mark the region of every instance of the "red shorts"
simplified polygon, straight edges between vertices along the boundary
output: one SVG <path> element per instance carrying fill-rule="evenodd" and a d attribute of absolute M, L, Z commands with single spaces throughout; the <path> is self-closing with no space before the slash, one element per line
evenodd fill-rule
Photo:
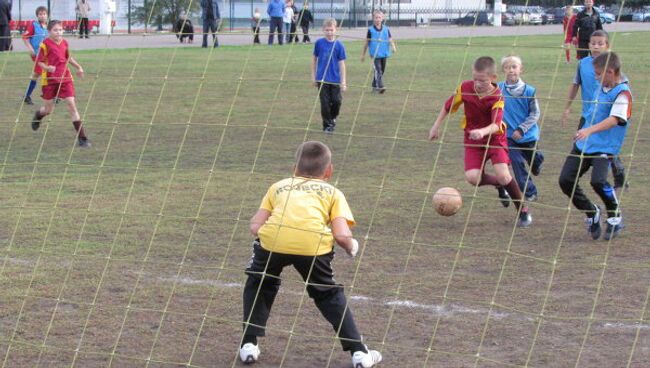
<path fill-rule="evenodd" d="M 42 87 L 42 95 L 41 97 L 45 100 L 51 100 L 56 98 L 63 99 L 70 97 L 75 97 L 74 83 L 70 82 L 66 82 L 59 84 L 49 84 Z"/>
<path fill-rule="evenodd" d="M 30 55 L 32 60 L 34 63 L 33 72 L 36 74 L 42 74 L 42 69 L 36 61 L 36 57 Z"/>
<path fill-rule="evenodd" d="M 508 164 L 511 162 L 509 156 L 507 146 L 503 146 L 498 142 L 492 142 L 490 147 L 480 146 L 465 146 L 464 160 L 465 170 L 466 171 L 473 169 L 484 169 L 484 161 L 490 160 L 494 166 L 494 164 L 503 163 Z"/>

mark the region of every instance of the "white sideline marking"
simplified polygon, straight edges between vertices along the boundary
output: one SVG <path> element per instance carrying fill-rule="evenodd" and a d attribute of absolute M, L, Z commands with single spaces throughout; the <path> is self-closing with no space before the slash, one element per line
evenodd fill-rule
<path fill-rule="evenodd" d="M 396 300 L 382 303 L 386 306 L 392 306 L 401 307 L 409 309 L 420 309 L 429 311 L 437 315 L 446 316 L 452 316 L 458 314 L 483 314 L 487 313 L 487 309 L 474 309 L 452 304 L 446 306 L 438 305 L 431 305 L 423 304 L 407 300 Z M 177 282 L 182 284 L 195 285 L 203 285 L 226 288 L 242 288 L 244 284 L 238 283 L 222 283 L 209 280 L 199 280 L 188 277 L 170 277 L 166 278 L 160 277 L 158 279 L 165 282 Z M 372 302 L 376 300 L 371 297 L 360 295 L 352 295 L 348 298 L 352 301 L 363 302 Z M 495 319 L 502 319 L 510 316 L 510 314 L 497 312 L 492 311 L 491 317 Z M 294 295 L 303 295 L 299 292 L 287 291 L 283 291 L 283 293 Z"/>
<path fill-rule="evenodd" d="M 625 329 L 633 329 L 650 330 L 650 325 L 646 324 L 634 323 L 608 323 L 610 322 L 602 324 L 604 328 Z"/>

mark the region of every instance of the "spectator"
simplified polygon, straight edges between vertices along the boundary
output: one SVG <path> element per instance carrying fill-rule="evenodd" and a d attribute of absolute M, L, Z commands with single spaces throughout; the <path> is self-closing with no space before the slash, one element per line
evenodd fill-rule
<path fill-rule="evenodd" d="M 275 31 L 277 30 L 278 34 L 278 42 L 281 46 L 283 43 L 283 33 L 282 29 L 283 25 L 284 8 L 285 6 L 283 0 L 270 0 L 267 9 L 267 13 L 270 18 L 270 27 L 268 43 L 270 45 L 272 45 Z"/>
<path fill-rule="evenodd" d="M 0 0 L 0 52 L 7 51 L 11 49 L 11 43 L 10 24 L 11 18 L 12 0 Z"/>
<path fill-rule="evenodd" d="M 290 38 L 289 42 L 294 42 L 298 43 L 299 39 L 297 32 L 298 16 L 299 12 L 296 6 L 294 0 L 290 1 L 290 2 L 293 13 L 290 30 L 289 35 L 290 33 Z"/>
<path fill-rule="evenodd" d="M 589 41 L 591 36 L 594 31 L 603 29 L 599 14 L 597 10 L 593 8 L 594 0 L 584 0 L 584 10 L 578 13 L 576 17 L 572 32 L 573 42 L 578 44 L 577 58 L 581 59 L 589 55 Z"/>
<path fill-rule="evenodd" d="M 286 42 L 291 44 L 293 36 L 291 32 L 291 27 L 294 17 L 294 13 L 292 4 L 292 0 L 287 0 L 285 6 L 283 15 L 283 19 L 284 31 L 286 34 Z"/>
<path fill-rule="evenodd" d="M 214 48 L 219 47 L 217 35 L 220 21 L 220 13 L 218 3 L 219 0 L 201 0 L 202 15 L 203 29 L 203 37 L 202 48 L 207 48 L 208 31 L 212 33 L 213 45 Z"/>
<path fill-rule="evenodd" d="M 88 0 L 78 0 L 76 4 L 75 10 L 78 15 L 79 27 L 79 38 L 84 38 L 89 38 L 89 14 L 91 9 Z"/>
<path fill-rule="evenodd" d="M 255 8 L 253 15 L 251 19 L 251 26 L 253 31 L 254 37 L 254 41 L 253 39 L 254 44 L 260 44 L 259 34 L 261 21 L 261 14 L 259 10 L 259 8 Z"/>
<path fill-rule="evenodd" d="M 180 41 L 182 44 L 187 37 L 188 43 L 193 43 L 194 31 L 193 25 L 191 21 L 185 13 L 181 13 L 181 14 L 175 25 L 174 30 L 177 34 L 177 37 Z"/>
<path fill-rule="evenodd" d="M 310 24 L 314 22 L 313 16 L 311 12 L 308 8 L 308 5 L 305 1 L 305 3 L 299 14 L 298 20 L 300 24 L 303 34 L 303 43 L 311 43 L 309 35 L 309 30 Z"/>

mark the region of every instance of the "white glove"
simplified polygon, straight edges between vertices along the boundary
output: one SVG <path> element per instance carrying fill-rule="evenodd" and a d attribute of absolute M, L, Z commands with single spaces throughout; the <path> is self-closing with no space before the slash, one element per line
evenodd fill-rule
<path fill-rule="evenodd" d="M 350 251 L 349 249 L 347 252 L 347 254 L 352 258 L 356 257 L 357 254 L 359 249 L 359 244 L 357 240 L 353 238 L 351 239 L 352 243 L 352 247 Z"/>

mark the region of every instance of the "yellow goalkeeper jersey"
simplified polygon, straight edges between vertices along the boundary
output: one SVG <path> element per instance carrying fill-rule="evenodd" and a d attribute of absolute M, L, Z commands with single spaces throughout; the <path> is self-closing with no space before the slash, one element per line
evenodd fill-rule
<path fill-rule="evenodd" d="M 259 229 L 258 234 L 262 247 L 269 251 L 287 254 L 311 256 L 327 254 L 332 251 L 334 241 L 330 226 L 332 220 L 338 217 L 345 218 L 350 227 L 356 223 L 343 193 L 332 185 L 323 180 L 301 177 L 290 177 L 277 182 L 271 185 L 263 199 L 260 208 L 270 211 L 271 215 L 264 225 Z"/>

